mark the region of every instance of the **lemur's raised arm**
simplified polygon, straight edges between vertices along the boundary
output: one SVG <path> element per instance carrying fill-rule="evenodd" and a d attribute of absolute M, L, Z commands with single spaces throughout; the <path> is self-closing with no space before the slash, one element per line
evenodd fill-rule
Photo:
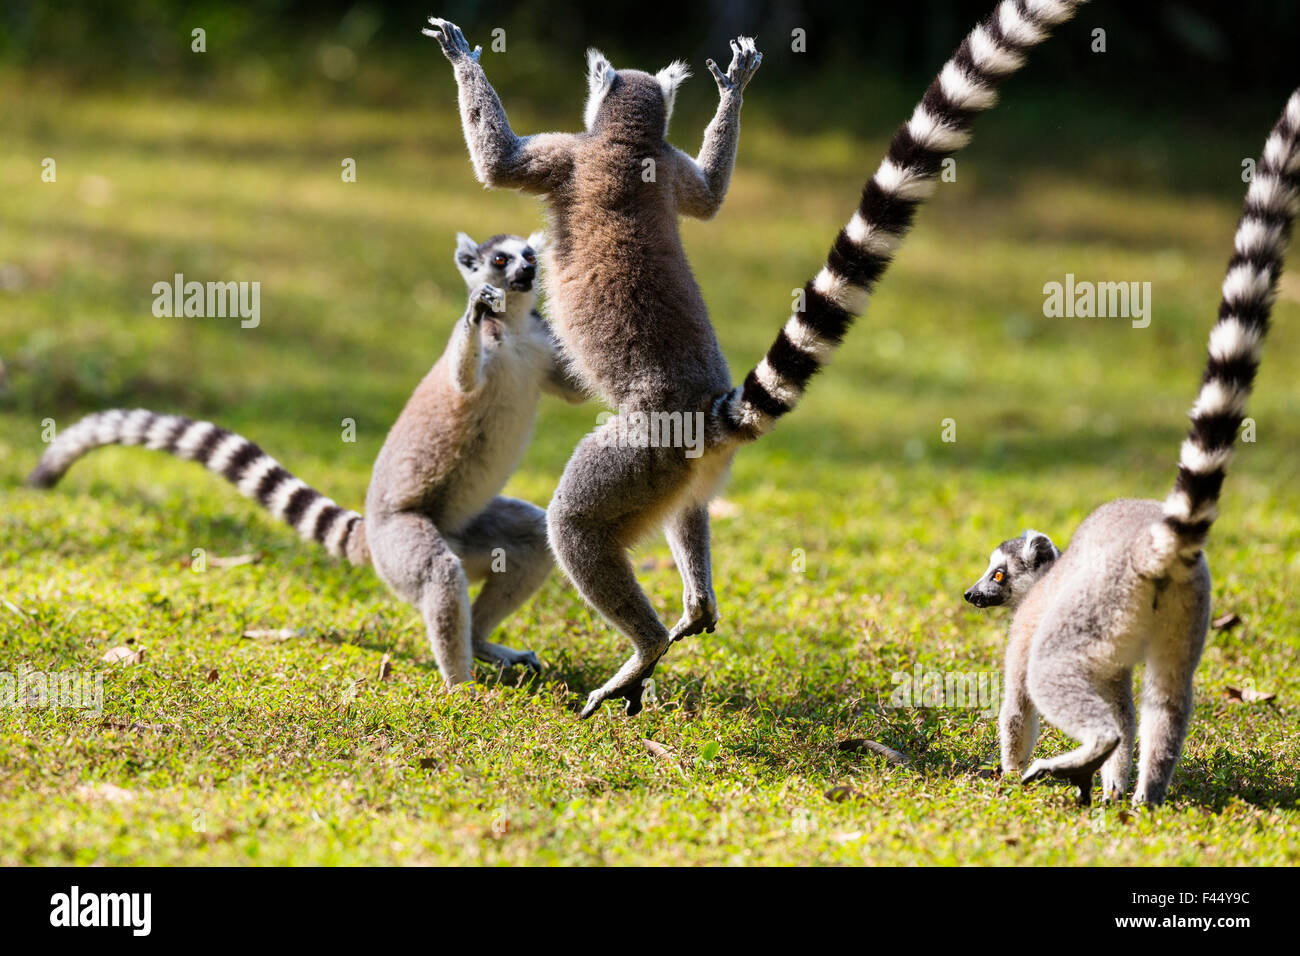
<path fill-rule="evenodd" d="M 425 28 L 422 32 L 436 39 L 453 67 L 459 91 L 459 105 L 465 138 L 477 178 L 487 186 L 518 189 L 526 192 L 545 194 L 558 187 L 572 167 L 572 134 L 546 133 L 520 138 L 513 132 L 498 96 L 487 79 L 479 62 L 481 47 L 471 49 L 460 28 L 446 21 L 431 18 L 432 29 Z"/>
<path fill-rule="evenodd" d="M 483 284 L 471 289 L 466 311 L 454 329 L 447 351 L 453 385 L 462 393 L 473 392 L 482 382 L 482 324 L 484 316 L 505 311 L 506 297 L 504 292 L 489 284 Z"/>
<path fill-rule="evenodd" d="M 674 168 L 672 177 L 679 213 L 702 219 L 712 218 L 718 211 L 726 195 L 735 161 L 739 138 L 739 119 L 744 89 L 762 62 L 762 54 L 757 51 L 753 39 L 742 37 L 732 41 L 733 61 L 727 73 L 723 73 L 712 58 L 706 63 L 718 86 L 720 99 L 716 113 L 706 129 L 700 154 L 694 159 L 680 150 L 673 149 Z"/>

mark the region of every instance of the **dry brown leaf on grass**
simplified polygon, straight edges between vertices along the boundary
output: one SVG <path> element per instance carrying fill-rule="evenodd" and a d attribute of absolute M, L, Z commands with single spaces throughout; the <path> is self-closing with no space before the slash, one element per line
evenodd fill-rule
<path fill-rule="evenodd" d="M 863 798 L 863 793 L 850 784 L 842 784 L 831 788 L 825 792 L 824 796 L 832 802 L 840 803 L 852 800 L 858 800 Z"/>
<path fill-rule="evenodd" d="M 128 803 L 134 801 L 136 796 L 133 792 L 110 783 L 102 782 L 80 784 L 74 791 L 79 800 L 98 800 L 113 803 Z"/>
<path fill-rule="evenodd" d="M 871 753 L 884 757 L 889 763 L 900 766 L 909 764 L 910 759 L 906 754 L 870 739 L 862 738 L 854 738 L 840 741 L 837 746 L 842 752 Z"/>
<path fill-rule="evenodd" d="M 1229 631 L 1241 623 L 1241 617 L 1235 613 L 1228 613 L 1212 621 L 1212 627 L 1217 630 Z"/>
<path fill-rule="evenodd" d="M 136 648 L 120 645 L 110 649 L 101 656 L 102 661 L 108 663 L 122 663 L 139 664 L 145 660 L 146 648 L 142 646 Z"/>
<path fill-rule="evenodd" d="M 1224 691 L 1225 696 L 1231 701 L 1242 703 L 1262 703 L 1274 700 L 1277 695 L 1273 692 L 1263 692 L 1251 687 L 1240 688 L 1231 686 L 1225 686 Z"/>
<path fill-rule="evenodd" d="M 663 745 L 649 739 L 642 739 L 641 742 L 647 751 L 658 759 L 668 762 L 673 763 L 674 759 L 670 750 Z"/>
<path fill-rule="evenodd" d="M 659 743 L 649 739 L 642 739 L 641 742 L 645 749 L 658 760 L 668 765 L 684 778 L 686 774 L 670 749 Z"/>
<path fill-rule="evenodd" d="M 208 671 L 205 677 L 206 683 L 212 683 L 218 680 L 220 675 L 218 669 L 214 668 Z"/>
<path fill-rule="evenodd" d="M 379 667 L 378 679 L 381 681 L 386 681 L 391 677 L 393 670 L 391 662 L 391 656 L 387 653 L 383 653 Z"/>

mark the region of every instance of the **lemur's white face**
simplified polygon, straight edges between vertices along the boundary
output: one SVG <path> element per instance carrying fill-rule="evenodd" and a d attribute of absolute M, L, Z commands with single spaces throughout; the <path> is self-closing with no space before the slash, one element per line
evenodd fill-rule
<path fill-rule="evenodd" d="M 1060 552 L 1046 535 L 1029 529 L 1022 536 L 1005 541 L 992 551 L 986 572 L 962 595 L 966 601 L 977 607 L 984 608 L 1004 605 L 1015 607 L 1050 568 L 1059 556 Z"/>
<path fill-rule="evenodd" d="M 470 290 L 485 283 L 507 291 L 507 300 L 509 304 L 520 294 L 535 300 L 534 286 L 543 236 L 539 232 L 527 238 L 510 235 L 497 235 L 480 244 L 464 233 L 459 233 L 455 256 L 456 265 Z"/>

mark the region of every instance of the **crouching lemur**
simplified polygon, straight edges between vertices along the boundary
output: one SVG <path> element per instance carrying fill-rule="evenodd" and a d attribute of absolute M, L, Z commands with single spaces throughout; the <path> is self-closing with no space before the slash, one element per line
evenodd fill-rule
<path fill-rule="evenodd" d="M 371 564 L 385 584 L 422 613 L 438 668 L 448 685 L 472 679 L 472 657 L 495 665 L 540 667 L 535 655 L 489 642 L 497 625 L 535 592 L 551 569 L 544 512 L 530 503 L 499 495 L 531 438 L 540 391 L 546 390 L 575 403 L 587 397 L 559 359 L 551 330 L 536 309 L 535 281 L 541 237 L 496 236 L 480 244 L 461 233 L 454 259 L 471 293 L 445 351 L 413 393 L 389 433 L 374 464 L 363 515 L 340 506 L 293 475 L 251 441 L 214 424 L 145 410 L 112 410 L 92 414 L 59 433 L 27 481 L 35 487 L 52 487 L 78 458 L 103 444 L 139 445 L 201 463 L 332 554 L 357 565 Z M 470 581 L 485 581 L 471 608 L 467 591 Z"/>
<path fill-rule="evenodd" d="M 1203 552 L 1235 440 L 1253 384 L 1294 218 L 1300 205 L 1300 91 L 1295 92 L 1268 139 L 1247 193 L 1235 238 L 1199 395 L 1190 412 L 1191 428 L 1181 447 L 1176 485 L 1165 500 L 1119 499 L 1098 507 L 1083 521 L 1063 554 L 1040 532 L 1028 531 L 995 547 L 986 572 L 963 596 L 977 607 L 1013 607 L 999 725 L 1002 770 L 1027 782 L 1044 777 L 1061 777 L 1077 786 L 1080 802 L 1090 802 L 1093 777 L 1100 768 L 1104 798 L 1117 800 L 1128 790 L 1136 731 L 1142 742 L 1134 804 L 1163 802 L 1182 749 L 1193 706 L 1193 678 L 1207 634 L 1211 596 L 1210 576 Z M 1081 743 L 1075 750 L 1028 764 L 1036 742 L 1039 715 Z M 1131 689 L 1133 668 L 1145 660 L 1139 729 Z"/>

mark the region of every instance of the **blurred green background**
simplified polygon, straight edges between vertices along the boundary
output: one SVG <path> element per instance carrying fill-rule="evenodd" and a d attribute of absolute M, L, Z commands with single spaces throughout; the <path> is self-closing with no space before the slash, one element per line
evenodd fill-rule
<path fill-rule="evenodd" d="M 150 648 L 144 664 L 107 670 L 106 698 L 115 729 L 76 712 L 0 712 L 0 862 L 504 861 L 1296 862 L 1300 853 L 1296 805 L 1300 492 L 1292 478 L 1300 445 L 1300 281 L 1286 274 L 1251 413 L 1259 428 L 1232 468 L 1211 549 L 1216 611 L 1239 613 L 1241 626 L 1212 635 L 1174 806 L 1163 817 L 1082 819 L 1062 794 L 988 779 L 997 729 L 972 711 L 887 709 L 894 670 L 997 671 L 1006 618 L 972 611 L 959 598 L 997 542 L 1031 525 L 1064 542 L 1092 506 L 1115 495 L 1162 496 L 1170 483 L 1245 185 L 1241 175 L 1296 82 L 1294 3 L 1096 2 L 1033 54 L 928 206 L 838 359 L 776 433 L 740 453 L 713 535 L 723 627 L 675 649 L 658 671 L 658 699 L 639 720 L 575 723 L 570 710 L 627 652 L 557 575 L 505 628 L 504 643 L 535 648 L 547 666 L 540 689 L 495 688 L 478 700 L 441 694 L 419 620 L 364 570 L 339 567 L 195 466 L 126 448 L 93 454 L 50 494 L 18 487 L 40 453 L 43 426 L 117 404 L 210 417 L 251 436 L 307 481 L 356 508 L 386 429 L 443 345 L 465 297 L 451 260 L 455 233 L 530 232 L 541 220 L 533 199 L 480 188 L 466 159 L 449 65 L 419 30 L 428 12 L 452 17 L 485 48 L 502 27 L 508 49 L 482 55 L 518 132 L 580 126 L 585 48 L 598 44 L 619 64 L 653 69 L 685 56 L 698 74 L 681 92 L 669 139 L 693 152 L 717 100 L 703 58 L 725 59 L 729 34 L 756 33 L 766 60 L 746 95 L 736 178 L 716 221 L 683 223 L 684 241 L 737 379 L 761 356 L 923 87 L 988 3 L 463 4 L 38 4 L 8 1 L 0 12 L 0 650 L 0 665 L 102 670 L 101 653 L 128 640 Z M 261 281 L 261 324 L 153 317 L 153 282 L 186 278 Z M 1153 322 L 1043 317 L 1044 282 L 1079 279 L 1152 283 Z M 512 493 L 545 503 L 569 453 L 600 409 L 547 404 Z M 665 619 L 676 619 L 681 585 L 660 540 L 637 552 L 641 576 Z M 837 740 L 867 736 L 910 753 L 906 770 L 838 749 Z M 261 554 L 261 562 L 198 575 L 182 565 L 198 546 L 215 555 Z M 302 628 L 305 639 L 274 644 L 239 638 L 245 628 Z M 1227 686 L 1278 693 L 1272 705 L 1230 703 Z M 679 771 L 644 752 L 642 736 L 672 747 Z M 858 796 L 835 804 L 822 794 L 847 782 Z M 373 679 L 384 653 L 397 664 L 391 681 Z M 807 29 L 808 53 L 790 51 L 792 29 Z M 515 821 L 508 840 L 495 837 L 500 812 Z M 190 827 L 195 806 L 213 821 L 202 834 Z M 107 783 L 148 798 L 104 798 Z M 357 421 L 357 442 L 340 441 L 344 419 Z M 340 179 L 343 159 L 356 159 L 356 183 Z M 196 27 L 206 29 L 206 53 L 190 51 Z M 1092 53 L 1094 29 L 1106 30 L 1106 53 Z M 130 720 L 171 728 L 142 736 Z"/>

